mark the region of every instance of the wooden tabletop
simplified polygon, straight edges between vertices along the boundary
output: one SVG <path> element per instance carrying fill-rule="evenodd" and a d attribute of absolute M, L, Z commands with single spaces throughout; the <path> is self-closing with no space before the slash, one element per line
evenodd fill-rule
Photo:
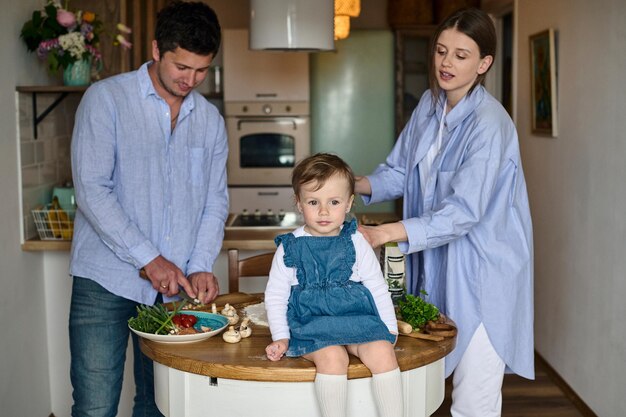
<path fill-rule="evenodd" d="M 271 341 L 270 333 L 267 327 L 252 324 L 252 335 L 238 343 L 232 344 L 224 342 L 220 334 L 200 342 L 185 344 L 167 344 L 142 339 L 140 345 L 143 352 L 153 360 L 163 365 L 183 371 L 206 376 L 239 380 L 282 382 L 309 382 L 315 379 L 315 367 L 311 362 L 301 358 L 284 358 L 277 362 L 269 361 L 265 354 L 265 348 Z M 447 338 L 440 342 L 416 339 L 400 336 L 395 348 L 396 354 L 401 371 L 411 370 L 428 364 L 442 358 L 453 350 L 456 342 L 456 337 Z M 241 293 L 221 295 L 215 302 L 219 306 L 229 303 L 240 310 L 244 307 L 261 301 L 260 297 Z M 355 357 L 350 356 L 348 379 L 369 377 L 372 373 Z"/>

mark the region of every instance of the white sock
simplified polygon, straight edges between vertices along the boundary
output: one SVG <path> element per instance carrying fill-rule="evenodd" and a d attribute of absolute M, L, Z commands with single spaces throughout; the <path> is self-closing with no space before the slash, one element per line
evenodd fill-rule
<path fill-rule="evenodd" d="M 372 375 L 372 388 L 374 399 L 378 409 L 379 417 L 402 417 L 404 414 L 402 385 L 401 374 L 399 367 L 391 371 Z"/>
<path fill-rule="evenodd" d="M 314 384 L 320 412 L 323 417 L 346 417 L 347 405 L 347 375 L 333 375 L 317 373 Z"/>

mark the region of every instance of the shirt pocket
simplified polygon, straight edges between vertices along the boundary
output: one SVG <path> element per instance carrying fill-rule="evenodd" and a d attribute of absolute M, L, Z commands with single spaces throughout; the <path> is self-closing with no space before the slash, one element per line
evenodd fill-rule
<path fill-rule="evenodd" d="M 189 177 L 191 185 L 196 186 L 201 186 L 207 183 L 210 170 L 209 152 L 207 148 L 197 147 L 188 147 L 189 157 Z"/>

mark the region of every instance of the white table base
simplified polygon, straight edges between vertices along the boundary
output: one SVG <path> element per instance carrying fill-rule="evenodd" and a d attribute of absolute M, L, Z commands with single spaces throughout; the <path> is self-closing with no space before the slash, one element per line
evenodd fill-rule
<path fill-rule="evenodd" d="M 158 408 L 166 417 L 204 417 L 208 416 L 243 417 L 267 416 L 276 417 L 320 417 L 315 395 L 313 382 L 268 382 L 248 381 L 209 377 L 181 371 L 154 362 L 155 386 L 155 395 Z M 443 403 L 444 393 L 444 358 L 425 366 L 402 372 L 403 394 L 405 411 L 404 417 L 428 417 Z M 348 380 L 348 417 L 378 417 L 370 386 L 371 377 Z"/>

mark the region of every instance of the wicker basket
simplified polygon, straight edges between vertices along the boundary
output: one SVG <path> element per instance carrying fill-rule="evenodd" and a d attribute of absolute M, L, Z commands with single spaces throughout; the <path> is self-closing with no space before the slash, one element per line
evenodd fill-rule
<path fill-rule="evenodd" d="M 41 240 L 71 240 L 73 235 L 73 227 L 75 211 L 73 210 L 55 210 L 50 208 L 50 204 L 44 209 L 40 209 L 32 210 L 33 219 L 38 233 Z"/>

